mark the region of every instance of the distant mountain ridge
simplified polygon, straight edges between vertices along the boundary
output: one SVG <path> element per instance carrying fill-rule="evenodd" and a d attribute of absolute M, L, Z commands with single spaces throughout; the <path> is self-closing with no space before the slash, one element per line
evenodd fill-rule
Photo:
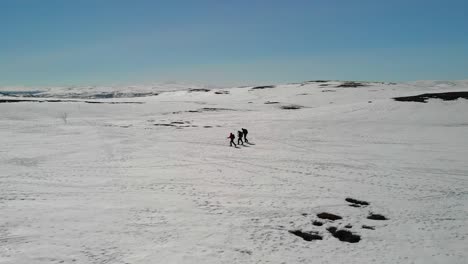
<path fill-rule="evenodd" d="M 301 86 L 315 84 L 320 87 L 341 88 L 356 88 L 365 86 L 382 85 L 403 85 L 413 87 L 426 88 L 448 88 L 460 86 L 468 87 L 468 80 L 442 81 L 438 81 L 424 80 L 400 83 L 368 81 L 350 81 L 328 80 L 312 80 L 298 83 L 282 84 L 270 84 L 254 86 L 242 86 L 226 87 L 172 82 L 155 84 L 139 85 L 92 86 L 75 86 L 49 87 L 32 87 L 10 86 L 0 87 L 0 96 L 14 97 L 45 98 L 89 99 L 129 98 L 138 97 L 155 96 L 162 93 L 183 91 L 194 92 L 207 92 L 211 90 L 217 91 L 232 88 L 248 88 L 257 90 L 282 86 Z"/>

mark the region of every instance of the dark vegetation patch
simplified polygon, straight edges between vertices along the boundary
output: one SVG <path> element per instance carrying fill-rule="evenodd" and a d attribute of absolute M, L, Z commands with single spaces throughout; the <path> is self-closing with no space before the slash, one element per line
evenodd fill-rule
<path fill-rule="evenodd" d="M 321 222 L 316 220 L 312 222 L 313 225 L 317 226 L 321 226 L 324 224 Z"/>
<path fill-rule="evenodd" d="M 359 200 L 352 198 L 346 198 L 345 201 L 349 202 L 349 203 L 361 205 L 367 205 L 365 206 L 369 205 L 369 203 L 365 201 Z"/>
<path fill-rule="evenodd" d="M 303 108 L 303 106 L 291 104 L 292 105 L 284 105 L 280 107 L 281 109 L 288 110 L 295 110 Z"/>
<path fill-rule="evenodd" d="M 175 121 L 171 122 L 171 124 L 183 124 L 186 122 L 180 121 Z"/>
<path fill-rule="evenodd" d="M 331 236 L 333 236 L 341 241 L 346 242 L 352 243 L 356 243 L 360 241 L 360 236 L 353 233 L 347 230 L 337 230 L 337 228 L 335 227 L 330 227 L 326 229 L 333 235 Z"/>
<path fill-rule="evenodd" d="M 27 102 L 46 103 L 44 102 L 53 103 L 59 103 L 68 102 L 81 103 L 100 104 L 142 104 L 145 102 L 106 102 L 90 101 L 86 101 L 66 100 L 54 99 L 40 100 L 36 100 L 18 99 L 0 99 L 0 103 L 14 103 Z"/>
<path fill-rule="evenodd" d="M 322 219 L 332 220 L 333 221 L 342 219 L 342 217 L 338 215 L 333 214 L 325 212 L 324 212 L 317 214 L 317 218 L 318 217 Z"/>
<path fill-rule="evenodd" d="M 304 239 L 306 241 L 318 240 L 322 240 L 323 238 L 316 232 L 303 232 L 300 230 L 289 230 L 290 233 L 300 237 Z"/>
<path fill-rule="evenodd" d="M 364 84 L 359 82 L 349 81 L 350 82 L 345 82 L 335 87 L 345 88 L 349 88 L 364 87 L 368 85 L 366 84 Z"/>
<path fill-rule="evenodd" d="M 267 101 L 263 104 L 277 104 L 280 102 L 274 101 Z"/>
<path fill-rule="evenodd" d="M 375 227 L 371 226 L 363 225 L 362 228 L 365 229 L 375 230 Z"/>
<path fill-rule="evenodd" d="M 336 90 L 324 89 L 326 90 L 322 90 L 321 92 L 336 92 Z"/>
<path fill-rule="evenodd" d="M 441 99 L 445 101 L 447 101 L 456 100 L 461 98 L 464 99 L 468 99 L 468 92 L 447 92 L 443 93 L 429 93 L 417 95 L 416 96 L 398 97 L 393 98 L 394 100 L 402 102 L 416 102 L 427 103 L 428 98 L 429 99 Z"/>
<path fill-rule="evenodd" d="M 375 214 L 371 213 L 367 218 L 367 219 L 376 220 L 387 220 L 389 219 L 384 216 L 379 214 Z"/>
<path fill-rule="evenodd" d="M 349 206 L 353 207 L 360 208 L 361 206 L 357 204 L 349 204 Z"/>
<path fill-rule="evenodd" d="M 275 88 L 275 85 L 265 85 L 263 86 L 257 86 L 250 89 L 252 90 L 267 89 Z"/>

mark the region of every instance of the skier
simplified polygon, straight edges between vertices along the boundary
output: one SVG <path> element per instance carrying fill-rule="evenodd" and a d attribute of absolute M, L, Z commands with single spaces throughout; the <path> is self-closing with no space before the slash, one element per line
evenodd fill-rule
<path fill-rule="evenodd" d="M 242 131 L 238 131 L 238 145 L 242 144 L 243 146 L 244 144 L 244 143 L 242 139 L 243 137 L 243 132 Z"/>
<path fill-rule="evenodd" d="M 248 130 L 244 128 L 242 128 L 243 136 L 244 136 L 244 140 L 247 144 L 249 142 L 247 138 Z"/>
<path fill-rule="evenodd" d="M 231 148 L 233 144 L 236 148 L 237 146 L 234 142 L 235 137 L 233 133 L 230 133 L 230 136 L 229 134 L 228 139 L 230 139 L 230 144 Z"/>

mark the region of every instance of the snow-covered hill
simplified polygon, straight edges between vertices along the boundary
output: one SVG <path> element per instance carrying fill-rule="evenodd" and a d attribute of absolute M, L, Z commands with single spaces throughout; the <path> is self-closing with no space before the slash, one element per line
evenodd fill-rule
<path fill-rule="evenodd" d="M 392 98 L 423 94 L 468 91 L 468 81 L 393 83 L 325 81 L 311 81 L 304 83 L 231 88 L 191 86 L 76 87 L 37 89 L 8 87 L 0 90 L 0 263 L 345 263 L 465 263 L 468 256 L 468 100 L 427 99 L 427 103 L 396 101 Z M 249 143 L 237 148 L 229 147 L 227 136 L 243 127 L 249 129 Z M 322 219 L 324 212 L 340 216 L 338 220 Z M 384 216 L 387 220 L 367 219 L 372 213 Z M 370 205 L 360 205 L 348 198 L 366 201 Z"/>
<path fill-rule="evenodd" d="M 142 85 L 126 85 L 104 86 L 74 86 L 52 87 L 0 87 L 0 96 L 31 97 L 43 98 L 43 97 L 66 98 L 95 99 L 118 98 L 125 98 L 149 96 L 153 96 L 165 92 L 184 90 L 203 90 L 207 89 L 207 86 L 182 83 L 158 83 L 160 84 Z"/>

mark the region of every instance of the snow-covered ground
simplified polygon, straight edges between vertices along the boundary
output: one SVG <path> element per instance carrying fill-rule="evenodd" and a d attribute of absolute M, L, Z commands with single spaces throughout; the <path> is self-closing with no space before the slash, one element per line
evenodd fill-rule
<path fill-rule="evenodd" d="M 468 100 L 444 101 L 432 98 L 426 103 L 393 101 L 392 97 L 414 95 L 431 92 L 468 91 L 468 81 L 446 82 L 427 81 L 400 84 L 368 83 L 366 87 L 339 88 L 340 82 L 312 82 L 282 85 L 263 89 L 249 87 L 198 91 L 160 88 L 154 96 L 141 96 L 154 92 L 153 88 L 116 89 L 120 98 L 94 99 L 93 93 L 109 93 L 113 88 L 43 90 L 38 98 L 23 98 L 39 100 L 49 97 L 73 98 L 73 102 L 34 102 L 0 103 L 0 263 L 17 264 L 44 263 L 396 263 L 466 263 L 468 256 Z M 238 148 L 229 147 L 227 136 L 243 127 L 247 128 L 250 143 Z M 341 242 L 326 229 L 331 226 L 351 231 L 362 239 L 357 243 Z M 316 231 L 324 240 L 307 241 L 289 232 L 293 230 Z M 323 212 L 337 214 L 344 219 L 334 221 L 318 219 L 317 214 Z M 369 202 L 370 206 L 352 207 L 344 200 L 349 197 Z M 382 214 L 389 219 L 381 221 L 366 219 L 370 213 Z M 0 99 L 18 99 L 9 87 Z M 127 104 L 92 104 L 96 102 L 131 102 Z M 291 105 L 304 107 L 290 110 L 280 108 Z M 362 229 L 362 225 L 373 226 L 376 230 Z M 323 222 L 323 226 L 312 225 L 315 220 Z"/>

